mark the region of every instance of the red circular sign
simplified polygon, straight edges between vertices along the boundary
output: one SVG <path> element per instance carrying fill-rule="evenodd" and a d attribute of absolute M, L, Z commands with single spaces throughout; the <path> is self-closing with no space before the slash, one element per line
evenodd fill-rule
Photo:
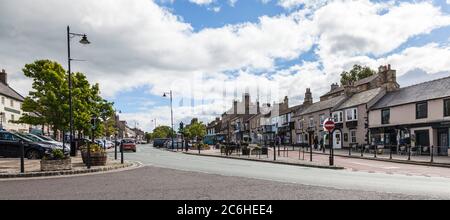
<path fill-rule="evenodd" d="M 329 131 L 333 131 L 331 130 L 335 129 L 335 125 L 334 121 L 333 121 L 329 119 L 330 120 L 328 120 L 324 122 L 324 126 L 323 126 L 325 130 Z"/>

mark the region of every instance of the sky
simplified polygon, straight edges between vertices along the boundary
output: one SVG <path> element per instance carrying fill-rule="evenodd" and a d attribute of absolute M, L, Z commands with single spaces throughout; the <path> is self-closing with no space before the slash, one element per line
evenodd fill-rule
<path fill-rule="evenodd" d="M 31 88 L 31 80 L 24 77 L 21 70 L 25 64 L 41 59 L 52 59 L 67 67 L 67 50 L 66 27 L 70 26 L 72 32 L 86 33 L 91 45 L 80 45 L 77 38 L 71 39 L 72 57 L 86 61 L 72 63 L 72 71 L 85 73 L 90 81 L 99 83 L 103 97 L 115 103 L 115 109 L 121 111 L 120 118 L 149 132 L 157 125 L 170 125 L 170 100 L 161 96 L 166 92 L 173 91 L 174 127 L 182 121 L 187 124 L 193 116 L 208 123 L 232 106 L 232 99 L 241 99 L 243 92 L 250 92 L 253 101 L 258 100 L 262 103 L 278 102 L 289 95 L 291 105 L 302 103 L 306 87 L 311 89 L 315 100 L 330 89 L 331 84 L 339 81 L 339 74 L 357 64 L 366 65 L 374 69 L 389 64 L 396 70 L 400 81 L 405 78 L 403 86 L 442 76 L 450 75 L 450 0 L 383 1 L 379 0 L 87 0 L 0 0 L 0 68 L 7 71 L 10 85 L 26 97 Z"/>

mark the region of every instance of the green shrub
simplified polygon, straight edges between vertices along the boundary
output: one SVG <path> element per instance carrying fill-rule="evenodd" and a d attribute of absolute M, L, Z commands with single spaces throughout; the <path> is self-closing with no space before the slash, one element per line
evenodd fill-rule
<path fill-rule="evenodd" d="M 44 158 L 42 159 L 49 160 L 61 160 L 66 159 L 66 157 L 63 152 L 63 150 L 59 149 L 53 149 L 51 153 L 48 155 L 44 156 Z"/>

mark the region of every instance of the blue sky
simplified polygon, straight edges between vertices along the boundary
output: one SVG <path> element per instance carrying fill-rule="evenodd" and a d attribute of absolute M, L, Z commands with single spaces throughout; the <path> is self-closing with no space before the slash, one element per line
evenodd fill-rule
<path fill-rule="evenodd" d="M 90 61 L 73 64 L 74 71 L 85 72 L 91 81 L 100 83 L 102 95 L 115 103 L 115 108 L 122 111 L 121 118 L 134 125 L 134 121 L 139 121 L 139 126 L 149 132 L 153 127 L 152 120 L 156 118 L 159 124 L 169 125 L 170 121 L 169 99 L 161 97 L 163 93 L 172 90 L 174 94 L 174 113 L 176 126 L 180 121 L 188 122 L 194 116 L 206 122 L 211 120 L 229 107 L 233 98 L 241 98 L 241 93 L 249 91 L 254 102 L 259 93 L 260 102 L 275 102 L 288 95 L 293 105 L 302 101 L 304 90 L 310 87 L 316 99 L 328 90 L 331 83 L 339 81 L 339 73 L 358 63 L 375 69 L 381 65 L 392 64 L 401 80 L 416 71 L 432 76 L 450 74 L 450 0 L 381 1 L 377 0 L 237 0 L 232 7 L 230 0 L 136 0 L 132 1 L 110 0 L 53 0 L 17 1 L 0 0 L 0 28 L 6 31 L 0 32 L 0 66 L 8 71 L 12 86 L 26 96 L 32 84 L 21 72 L 23 65 L 37 59 L 53 59 L 66 66 L 66 43 L 63 36 L 66 25 L 79 32 L 87 33 L 92 43 L 89 47 L 72 44 L 74 56 Z M 423 77 L 407 83 L 417 83 L 428 77 Z"/>

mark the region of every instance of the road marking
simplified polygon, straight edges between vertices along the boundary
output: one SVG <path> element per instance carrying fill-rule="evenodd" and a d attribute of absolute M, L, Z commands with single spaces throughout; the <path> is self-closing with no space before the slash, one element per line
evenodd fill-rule
<path fill-rule="evenodd" d="M 381 166 L 373 165 L 365 163 L 353 162 L 349 162 L 354 164 L 361 165 L 371 167 L 377 168 L 388 169 L 398 169 L 401 167 L 389 167 Z"/>

